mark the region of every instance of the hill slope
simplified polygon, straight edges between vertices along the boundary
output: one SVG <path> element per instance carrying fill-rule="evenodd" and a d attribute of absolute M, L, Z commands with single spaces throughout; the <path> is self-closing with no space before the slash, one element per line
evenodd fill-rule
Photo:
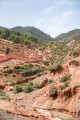
<path fill-rule="evenodd" d="M 77 39 L 79 37 L 80 39 L 80 29 L 76 29 L 74 30 L 67 32 L 69 33 L 64 33 L 56 37 L 55 40 L 66 40 Z"/>
<path fill-rule="evenodd" d="M 26 33 L 26 32 L 30 34 L 38 37 L 38 38 L 43 40 L 44 41 L 50 41 L 54 40 L 54 39 L 42 31 L 34 27 L 29 27 L 31 26 L 25 27 L 17 26 L 19 27 L 15 27 L 11 29 L 17 31 L 21 32 Z"/>
<path fill-rule="evenodd" d="M 8 28 L 0 26 L 0 30 L 8 29 Z"/>

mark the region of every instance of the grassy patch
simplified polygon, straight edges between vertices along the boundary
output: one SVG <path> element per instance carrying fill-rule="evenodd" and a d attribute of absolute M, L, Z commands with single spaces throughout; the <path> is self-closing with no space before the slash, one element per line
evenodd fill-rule
<path fill-rule="evenodd" d="M 5 94 L 1 89 L 0 91 L 0 99 L 5 99 L 9 101 L 11 100 L 11 98 Z"/>
<path fill-rule="evenodd" d="M 61 78 L 60 82 L 64 82 L 63 83 L 69 80 L 71 76 L 71 74 L 70 74 L 68 75 L 67 75 Z"/>

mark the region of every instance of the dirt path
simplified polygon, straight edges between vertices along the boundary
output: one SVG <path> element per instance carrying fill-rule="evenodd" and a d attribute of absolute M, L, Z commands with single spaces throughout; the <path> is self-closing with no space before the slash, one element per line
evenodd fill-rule
<path fill-rule="evenodd" d="M 30 118 L 26 118 L 19 115 L 11 114 L 6 112 L 2 110 L 0 110 L 0 120 L 32 120 Z"/>
<path fill-rule="evenodd" d="M 11 120 L 12 117 L 13 120 L 17 120 L 20 119 L 18 120 L 22 119 L 20 120 L 25 120 L 26 117 L 26 120 L 27 120 L 28 117 L 28 120 L 57 120 L 57 118 L 56 118 L 49 112 L 45 110 L 32 108 L 29 109 L 29 108 L 30 107 L 26 108 L 23 106 L 19 106 L 13 102 L 8 102 L 10 101 L 0 99 L 0 111 L 1 111 L 0 115 L 1 119 L 0 120 Z M 20 115 L 21 116 L 24 118 L 21 119 Z"/>

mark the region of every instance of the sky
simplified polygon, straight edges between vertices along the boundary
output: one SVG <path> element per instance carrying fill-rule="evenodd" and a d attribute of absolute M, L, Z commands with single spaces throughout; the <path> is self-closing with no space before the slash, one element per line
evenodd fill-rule
<path fill-rule="evenodd" d="M 64 33 L 74 29 L 80 29 L 80 0 L 0 0 L 0 26 L 7 27 L 7 28 L 11 28 L 17 26 L 24 26 L 22 27 L 29 26 L 33 26 L 43 31 L 53 37 L 55 37 L 62 33 Z"/>

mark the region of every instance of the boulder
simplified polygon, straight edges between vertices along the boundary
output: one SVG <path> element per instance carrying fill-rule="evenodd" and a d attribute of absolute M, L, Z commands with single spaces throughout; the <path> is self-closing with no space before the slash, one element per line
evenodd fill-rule
<path fill-rule="evenodd" d="M 46 77 L 45 80 L 43 80 L 41 84 L 40 83 L 39 88 L 43 88 L 48 82 L 48 79 Z"/>
<path fill-rule="evenodd" d="M 14 87 L 13 86 L 9 86 L 11 87 L 8 87 L 8 91 L 13 91 Z"/>

